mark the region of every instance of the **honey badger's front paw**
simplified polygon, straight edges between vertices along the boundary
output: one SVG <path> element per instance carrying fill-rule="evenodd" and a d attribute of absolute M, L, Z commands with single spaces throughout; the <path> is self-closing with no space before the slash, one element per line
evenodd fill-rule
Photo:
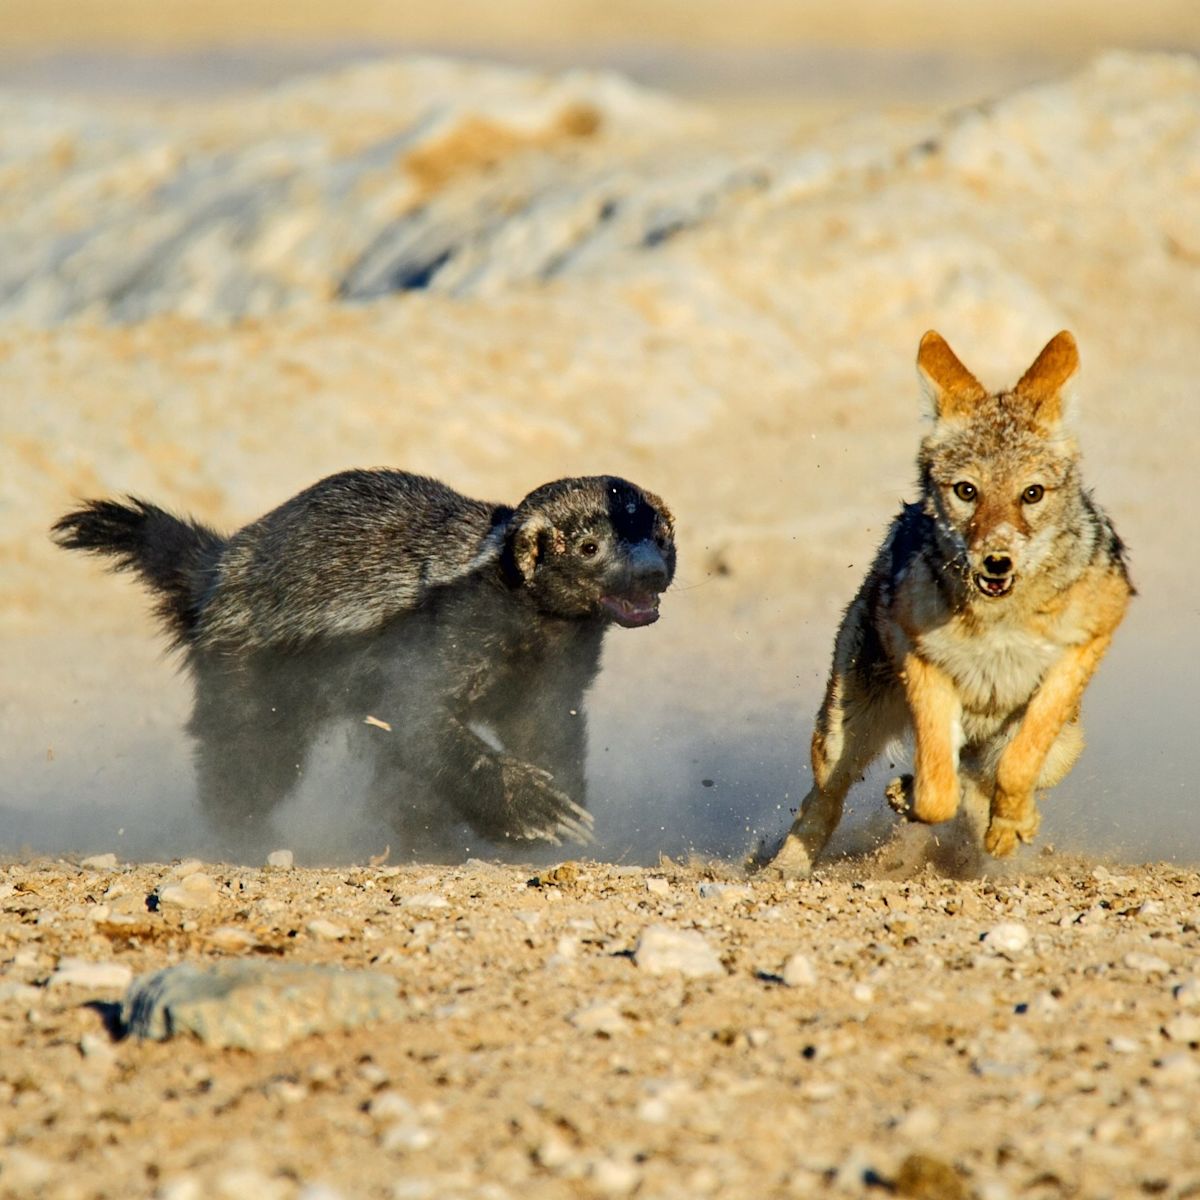
<path fill-rule="evenodd" d="M 1028 844 L 1034 839 L 1040 826 L 1041 816 L 1031 802 L 1026 812 L 1017 818 L 992 815 L 984 841 L 984 846 L 988 853 L 996 857 L 1006 857 L 1014 852 L 1019 842 Z"/>
<path fill-rule="evenodd" d="M 563 792 L 553 786 L 553 776 L 548 772 L 525 761 L 503 754 L 499 759 L 504 797 L 504 834 L 513 839 L 545 841 L 557 845 L 564 839 L 587 844 L 593 841 L 594 817 Z"/>

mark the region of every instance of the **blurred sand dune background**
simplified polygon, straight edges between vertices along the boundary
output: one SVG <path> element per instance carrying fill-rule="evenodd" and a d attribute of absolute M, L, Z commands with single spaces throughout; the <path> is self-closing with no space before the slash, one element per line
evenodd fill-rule
<path fill-rule="evenodd" d="M 602 855 L 635 860 L 693 847 L 733 855 L 780 828 L 807 785 L 807 740 L 837 618 L 910 481 L 921 411 L 911 363 L 920 333 L 936 325 L 989 384 L 1008 384 L 1059 327 L 1075 330 L 1084 356 L 1082 427 L 1090 477 L 1131 546 L 1141 597 L 1088 701 L 1092 749 L 1047 805 L 1047 838 L 1079 849 L 1196 858 L 1200 833 L 1190 805 L 1198 756 L 1191 730 L 1200 574 L 1186 529 L 1200 438 L 1195 379 L 1200 280 L 1200 38 L 1195 5 L 765 4 L 718 4 L 308 5 L 61 4 L 6 13 L 0 57 L 0 588 L 1 802 L 9 845 L 166 855 L 204 849 L 190 806 L 185 684 L 163 660 L 138 590 L 50 547 L 45 530 L 75 496 L 131 491 L 229 528 L 251 519 L 329 470 L 386 463 L 436 475 L 470 493 L 508 502 L 555 475 L 615 470 L 665 494 L 681 521 L 681 575 L 654 630 L 613 635 L 592 704 L 592 770 Z M 343 819 L 344 782 L 325 774 L 284 818 L 287 844 L 312 857 L 357 854 L 378 833 Z M 857 792 L 857 811 L 881 821 L 878 781 Z"/>

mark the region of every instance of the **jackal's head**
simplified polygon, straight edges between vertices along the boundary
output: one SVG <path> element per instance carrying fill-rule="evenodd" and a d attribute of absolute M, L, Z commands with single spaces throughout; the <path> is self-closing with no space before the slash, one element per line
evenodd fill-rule
<path fill-rule="evenodd" d="M 1068 331 L 1055 335 L 1013 389 L 989 394 L 936 332 L 930 331 L 921 340 L 917 361 L 919 375 L 933 406 L 934 427 L 922 444 L 918 461 L 926 510 L 935 520 L 941 549 L 960 570 L 969 595 L 980 603 L 999 601 L 1052 563 L 1059 538 L 1077 522 L 1082 495 L 1078 474 L 1078 447 L 1064 424 L 1064 391 L 1080 365 L 1075 340 Z"/>

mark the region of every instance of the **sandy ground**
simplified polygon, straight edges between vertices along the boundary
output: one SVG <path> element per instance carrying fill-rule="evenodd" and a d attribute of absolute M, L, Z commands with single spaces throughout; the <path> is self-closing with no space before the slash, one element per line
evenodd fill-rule
<path fill-rule="evenodd" d="M 97 870 L 38 860 L 5 871 L 0 931 L 7 962 L 0 1000 L 5 1196 L 309 1197 L 768 1196 L 899 1194 L 926 1197 L 1194 1196 L 1200 1188 L 1194 1114 L 1200 1094 L 1200 981 L 1195 976 L 1200 875 L 1153 866 L 1115 872 L 1042 856 L 1036 872 L 1001 881 L 889 880 L 886 862 L 800 884 L 711 884 L 712 873 L 665 864 L 652 870 L 585 864 L 548 873 L 470 863 L 455 869 L 356 867 L 337 871 L 207 868 L 218 889 L 204 909 L 147 911 L 147 896 L 194 865 Z M 217 1051 L 190 1041 L 110 1043 L 105 1022 L 120 989 L 42 984 L 66 954 L 142 970 L 227 957 L 233 927 L 247 955 L 382 969 L 399 979 L 409 1016 L 401 1024 L 312 1038 L 279 1052 Z M 721 960 L 715 976 L 651 975 L 631 952 L 653 924 L 698 932 Z"/>
<path fill-rule="evenodd" d="M 0 1187 L 8 1196 L 387 1197 L 905 1195 L 1030 1197 L 1200 1194 L 1194 1119 L 1200 1089 L 1194 719 L 1199 570 L 1185 535 L 1200 429 L 1195 413 L 1195 313 L 1200 305 L 1200 75 L 1192 58 L 1120 56 L 980 109 L 940 111 L 938 90 L 883 89 L 915 107 L 824 122 L 772 102 L 770 122 L 575 81 L 600 119 L 595 137 L 560 120 L 559 82 L 386 63 L 232 101 L 111 105 L 3 96 L 4 327 L 0 327 L 0 816 Z M 217 864 L 192 806 L 185 682 L 165 659 L 137 588 L 50 548 L 45 530 L 74 496 L 133 491 L 234 528 L 330 470 L 383 463 L 427 472 L 478 496 L 508 501 L 557 474 L 615 470 L 663 493 L 679 517 L 681 570 L 656 627 L 612 635 L 589 705 L 594 857 L 549 879 L 554 854 L 497 866 L 495 847 L 457 847 L 466 865 L 362 865 L 385 850 L 387 833 L 328 801 L 338 766 L 312 777 L 276 829 L 302 868 Z M 1074 329 L 1084 353 L 1081 423 L 1089 478 L 1130 544 L 1141 594 L 1086 702 L 1090 749 L 1049 801 L 1040 845 L 980 878 L 947 878 L 941 834 L 891 828 L 872 776 L 819 878 L 803 885 L 740 880 L 738 865 L 758 837 L 778 835 L 807 784 L 807 739 L 837 617 L 910 480 L 921 415 L 911 359 L 924 328 L 937 326 L 988 384 L 1010 383 L 1058 327 Z M 49 983 L 65 957 L 144 970 L 234 956 L 377 967 L 401 981 L 408 1020 L 258 1054 L 112 1039 L 115 988 Z M 361 239 L 420 209 L 453 243 L 457 274 L 422 289 L 344 304 L 337 289 Z M 655 923 L 700 932 L 724 966 L 705 979 L 650 975 L 632 951 Z M 264 202 L 253 223 L 227 228 L 194 220 L 220 175 Z M 1193 6 L 1139 5 L 1152 44 L 1191 46 Z M 71 44 L 28 5 L 8 40 L 42 47 L 57 80 Z M 152 911 L 159 887 L 199 869 L 216 884 L 207 906 Z M 480 112 L 508 114 L 502 152 L 480 154 L 460 135 Z M 122 259 L 169 244 L 178 257 L 129 281 Z M 1069 62 L 1095 47 L 1058 18 L 1047 35 Z M 615 199 L 632 224 L 592 233 L 589 214 Z M 128 48 L 138 5 L 107 5 L 111 30 Z M 571 38 L 600 36 L 601 7 L 579 5 Z M 1009 5 L 1011 31 L 992 48 L 1019 53 L 1027 6 Z M 431 123 L 421 97 L 449 81 L 459 91 Z M 896 47 L 898 25 L 872 21 L 865 44 Z M 81 37 L 98 6 L 63 6 Z M 375 165 L 370 148 L 395 136 L 404 150 Z M 121 866 L 79 867 L 80 856 L 107 851 Z M 184 22 L 172 48 L 204 39 Z M 951 20 L 938 53 L 961 45 Z M 698 19 L 696 44 L 721 41 Z"/>

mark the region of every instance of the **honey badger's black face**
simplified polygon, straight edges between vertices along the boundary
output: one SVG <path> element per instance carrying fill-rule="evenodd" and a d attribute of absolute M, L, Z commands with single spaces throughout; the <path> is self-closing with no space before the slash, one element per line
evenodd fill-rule
<path fill-rule="evenodd" d="M 599 617 L 632 628 L 657 621 L 659 596 L 670 584 L 676 567 L 672 516 L 659 498 L 622 479 L 606 476 L 562 480 L 541 487 L 521 501 L 510 524 L 509 545 L 511 560 L 525 588 L 534 596 L 542 612 L 568 618 Z"/>

